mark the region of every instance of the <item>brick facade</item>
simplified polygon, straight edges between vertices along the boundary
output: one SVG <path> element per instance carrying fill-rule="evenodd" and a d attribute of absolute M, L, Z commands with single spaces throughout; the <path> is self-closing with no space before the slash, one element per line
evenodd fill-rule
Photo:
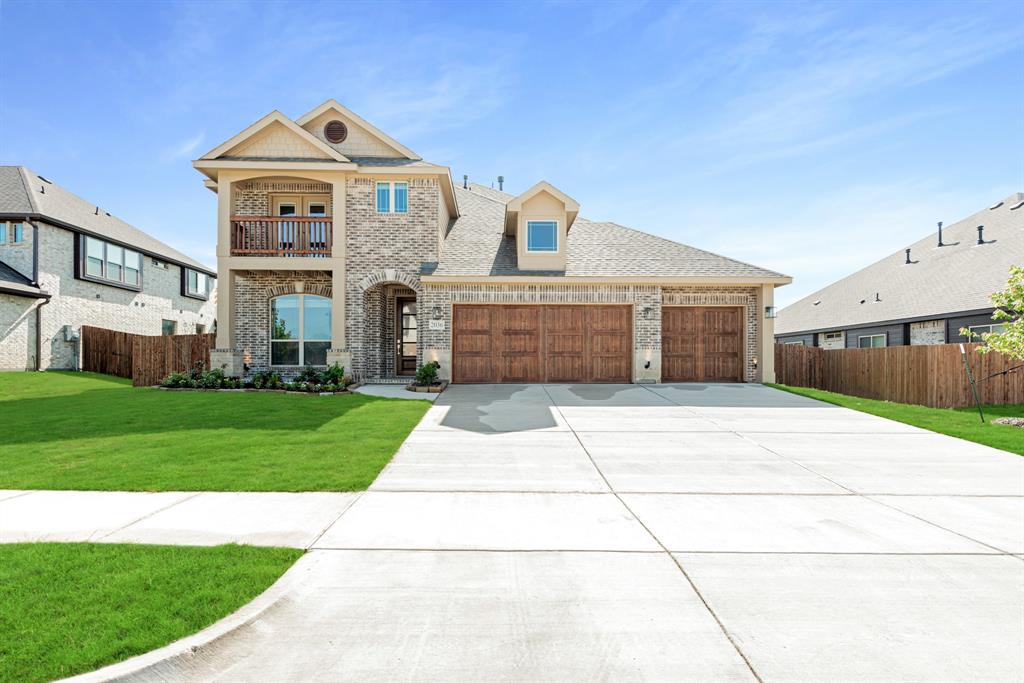
<path fill-rule="evenodd" d="M 451 348 L 451 313 L 454 303 L 622 304 L 633 305 L 634 335 L 634 381 L 659 382 L 662 305 L 737 306 L 744 308 L 745 379 L 756 382 L 759 351 L 759 288 L 738 286 L 695 286 L 663 288 L 657 285 L 537 284 L 473 284 L 423 285 L 419 279 L 425 265 L 439 260 L 439 226 L 446 225 L 438 182 L 435 178 L 394 177 L 409 183 L 408 214 L 377 213 L 374 178 L 357 177 L 346 180 L 346 217 L 345 328 L 347 348 L 337 350 L 352 357 L 349 372 L 361 379 L 394 376 L 397 347 L 395 298 L 404 295 L 416 295 L 418 308 L 418 365 L 427 360 L 441 360 L 443 376 L 449 371 Z M 235 346 L 243 351 L 249 371 L 269 368 L 269 292 L 275 287 L 318 287 L 320 292 L 331 290 L 331 272 L 245 273 L 236 279 Z M 266 215 L 271 207 L 269 197 L 272 193 L 329 193 L 330 185 L 294 179 L 267 178 L 243 182 L 234 190 L 235 214 Z M 284 374 L 292 374 L 299 368 L 285 368 Z"/>
<path fill-rule="evenodd" d="M 77 330 L 86 325 L 139 334 L 161 335 L 163 320 L 174 320 L 179 334 L 195 333 L 197 323 L 212 331 L 215 319 L 216 291 L 207 302 L 181 296 L 181 272 L 177 265 L 165 263 L 165 268 L 155 267 L 151 257 L 143 257 L 143 291 L 138 292 L 74 278 L 74 242 L 76 234 L 37 220 L 39 240 L 39 288 L 53 295 L 48 304 L 42 305 L 42 349 L 40 367 L 44 369 L 75 369 L 79 367 L 79 343 L 65 341 L 63 329 L 66 324 Z M 0 368 L 9 369 L 33 368 L 35 364 L 35 312 L 30 313 L 31 322 L 24 321 L 26 305 L 32 309 L 42 304 L 37 301 L 12 297 L 21 304 L 0 304 Z M 31 278 L 31 243 L 33 230 L 26 224 L 26 245 L 0 248 L 0 258 Z M 21 336 L 31 335 L 32 344 L 21 344 Z"/>
<path fill-rule="evenodd" d="M 946 343 L 946 327 L 945 320 L 934 320 L 928 321 L 915 322 L 910 324 L 910 345 L 927 345 L 942 344 Z"/>

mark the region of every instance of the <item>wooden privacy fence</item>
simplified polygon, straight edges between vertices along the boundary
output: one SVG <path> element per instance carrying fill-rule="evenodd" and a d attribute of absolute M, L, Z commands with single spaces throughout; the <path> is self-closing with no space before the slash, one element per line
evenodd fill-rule
<path fill-rule="evenodd" d="M 776 381 L 782 384 L 820 389 L 860 397 L 936 407 L 961 407 L 973 405 L 973 397 L 958 344 L 931 345 L 827 350 L 820 348 L 795 345 L 775 345 Z M 1022 363 L 993 352 L 982 354 L 974 352 L 980 344 L 964 344 L 977 383 L 979 398 L 983 403 L 996 405 L 1024 403 L 1024 368 L 1005 374 L 999 374 Z"/>
<path fill-rule="evenodd" d="M 87 326 L 82 327 L 82 370 L 132 378 L 134 386 L 149 386 L 157 384 L 170 373 L 190 370 L 200 360 L 209 369 L 210 351 L 215 346 L 215 334 L 203 334 L 163 336 L 140 335 Z"/>

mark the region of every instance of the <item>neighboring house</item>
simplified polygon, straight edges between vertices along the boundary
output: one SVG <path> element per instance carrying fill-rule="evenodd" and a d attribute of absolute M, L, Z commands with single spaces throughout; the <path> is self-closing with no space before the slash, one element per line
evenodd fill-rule
<path fill-rule="evenodd" d="M 215 272 L 28 169 L 20 166 L 0 166 L 0 370 L 76 369 L 80 367 L 80 327 L 86 325 L 150 335 L 213 331 L 215 324 Z"/>
<path fill-rule="evenodd" d="M 218 337 L 211 363 L 234 375 L 271 369 L 291 377 L 304 365 L 341 364 L 357 378 L 387 381 L 412 374 L 423 362 L 439 361 L 441 376 L 457 382 L 519 382 L 771 381 L 773 288 L 791 281 L 787 276 L 617 225 L 581 218 L 577 201 L 544 181 L 515 196 L 467 182 L 453 183 L 448 167 L 432 164 L 332 99 L 294 121 L 274 111 L 193 163 L 218 197 Z"/>
<path fill-rule="evenodd" d="M 966 340 L 960 333 L 962 327 L 980 333 L 1001 329 L 999 322 L 992 320 L 991 294 L 1006 287 L 1010 266 L 1024 264 L 1024 194 L 1016 193 L 984 210 L 939 231 L 888 257 L 822 289 L 781 310 L 774 326 L 777 343 L 819 346 L 827 349 L 952 343 Z"/>

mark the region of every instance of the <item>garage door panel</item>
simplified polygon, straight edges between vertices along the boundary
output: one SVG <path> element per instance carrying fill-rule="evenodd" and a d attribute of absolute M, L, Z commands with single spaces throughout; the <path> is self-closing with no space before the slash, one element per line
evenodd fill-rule
<path fill-rule="evenodd" d="M 632 370 L 632 306 L 524 305 L 460 305 L 454 306 L 453 323 L 453 379 L 457 382 L 630 382 Z"/>
<path fill-rule="evenodd" d="M 738 307 L 664 307 L 662 313 L 662 380 L 668 382 L 697 382 L 738 381 L 742 378 L 742 309 Z"/>

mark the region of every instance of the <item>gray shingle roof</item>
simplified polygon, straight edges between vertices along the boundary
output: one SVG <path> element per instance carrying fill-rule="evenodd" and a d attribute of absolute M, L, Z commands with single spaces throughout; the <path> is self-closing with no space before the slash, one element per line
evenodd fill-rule
<path fill-rule="evenodd" d="M 97 213 L 96 205 L 83 199 L 25 167 L 17 166 L 0 166 L 0 215 L 8 215 L 12 217 L 38 217 L 121 243 L 162 259 L 195 268 L 215 276 L 215 271 L 133 226 L 109 214 L 101 208 Z"/>
<path fill-rule="evenodd" d="M 477 184 L 470 184 L 470 188 L 455 187 L 461 215 L 452 225 L 435 275 L 460 276 L 484 275 L 499 276 L 551 276 L 730 277 L 785 277 L 778 273 L 609 222 L 600 222 L 578 217 L 568 232 L 566 271 L 524 271 L 517 268 L 515 239 L 504 235 L 505 204 L 514 196 Z"/>
<path fill-rule="evenodd" d="M 953 246 L 937 247 L 937 235 L 933 233 L 910 245 L 912 264 L 905 264 L 905 252 L 901 250 L 782 309 L 775 323 L 775 334 L 785 334 L 843 328 L 879 322 L 923 318 L 957 312 L 993 308 L 989 295 L 1005 286 L 1011 265 L 1024 265 L 1024 193 L 1015 193 L 994 206 L 980 211 L 943 229 L 943 243 Z M 977 228 L 983 224 L 986 244 L 977 246 Z"/>
<path fill-rule="evenodd" d="M 38 287 L 34 286 L 29 278 L 23 275 L 12 267 L 0 260 L 0 292 L 36 298 L 47 298 L 49 295 L 42 292 Z"/>

